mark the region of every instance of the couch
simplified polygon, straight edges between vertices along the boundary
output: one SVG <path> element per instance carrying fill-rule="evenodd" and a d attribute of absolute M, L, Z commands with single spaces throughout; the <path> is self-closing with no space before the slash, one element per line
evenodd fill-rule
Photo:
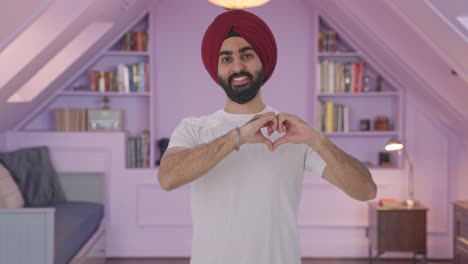
<path fill-rule="evenodd" d="M 0 153 L 0 263 L 25 264 L 33 263 L 37 264 L 96 263 L 105 263 L 104 208 L 102 203 L 94 201 L 87 201 L 86 196 L 76 199 L 80 189 L 72 186 L 78 182 L 87 181 L 94 178 L 77 174 L 57 173 L 51 161 L 48 146 L 39 146 Z M 103 174 L 99 174 L 95 177 L 98 181 L 102 181 Z M 68 197 L 66 190 L 69 190 L 72 197 Z M 96 185 L 90 181 L 92 186 Z"/>

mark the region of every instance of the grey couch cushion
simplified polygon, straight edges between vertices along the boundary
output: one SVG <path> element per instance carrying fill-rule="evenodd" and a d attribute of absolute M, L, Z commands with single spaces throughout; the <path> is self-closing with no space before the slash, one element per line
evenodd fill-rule
<path fill-rule="evenodd" d="M 12 176 L 15 180 L 25 201 L 25 207 L 36 206 L 45 206 L 52 202 L 62 202 L 67 201 L 57 173 L 50 160 L 48 147 L 44 146 L 19 149 L 9 152 L 0 153 L 0 160 L 10 172 Z"/>
<path fill-rule="evenodd" d="M 98 228 L 103 216 L 104 210 L 103 205 L 98 203 L 72 201 L 70 202 L 54 204 L 49 205 L 56 208 L 55 217 L 55 264 L 67 264 L 78 252 Z"/>

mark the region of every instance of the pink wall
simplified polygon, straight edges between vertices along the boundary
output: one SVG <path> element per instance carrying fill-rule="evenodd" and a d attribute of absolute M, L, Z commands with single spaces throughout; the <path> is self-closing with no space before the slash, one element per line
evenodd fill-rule
<path fill-rule="evenodd" d="M 157 5 L 155 41 L 156 59 L 155 63 L 157 92 L 156 97 L 156 129 L 158 136 L 168 136 L 183 117 L 206 115 L 224 107 L 225 99 L 224 91 L 211 80 L 202 63 L 200 53 L 202 37 L 207 27 L 214 17 L 225 10 L 217 7 L 206 1 L 161 1 Z M 311 43 L 313 31 L 308 13 L 309 11 L 300 0 L 290 1 L 271 1 L 268 5 L 250 10 L 263 18 L 271 28 L 275 35 L 277 41 L 279 57 L 275 72 L 270 80 L 262 89 L 265 102 L 280 111 L 293 113 L 310 120 L 313 111 L 308 104 L 312 98 L 309 92 L 313 87 L 308 87 L 310 73 Z"/>

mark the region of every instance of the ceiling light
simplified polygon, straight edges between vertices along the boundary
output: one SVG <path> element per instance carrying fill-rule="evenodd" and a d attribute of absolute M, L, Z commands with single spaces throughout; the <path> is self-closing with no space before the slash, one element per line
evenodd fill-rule
<path fill-rule="evenodd" d="M 271 0 L 207 0 L 210 2 L 221 7 L 229 9 L 242 9 L 247 8 L 260 6 L 270 1 Z"/>

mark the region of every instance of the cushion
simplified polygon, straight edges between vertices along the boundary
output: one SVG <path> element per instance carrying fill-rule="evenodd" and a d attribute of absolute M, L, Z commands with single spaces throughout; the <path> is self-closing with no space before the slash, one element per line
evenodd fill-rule
<path fill-rule="evenodd" d="M 66 199 L 63 189 L 56 171 L 52 164 L 49 155 L 49 149 L 45 146 L 41 146 L 39 147 L 34 147 L 24 148 L 9 152 L 4 153 L 0 153 L 0 160 L 10 172 L 12 177 L 18 185 L 20 191 L 25 201 L 25 207 L 38 206 L 45 206 L 52 202 L 64 202 Z"/>
<path fill-rule="evenodd" d="M 9 171 L 4 167 L 2 163 L 0 163 L 0 209 L 15 209 L 24 207 L 24 200 L 20 192 Z"/>
<path fill-rule="evenodd" d="M 54 237 L 55 241 L 55 253 L 54 264 L 67 264 L 78 252 L 98 228 L 103 217 L 104 209 L 102 204 L 89 202 L 70 201 L 72 202 L 68 202 L 55 204 L 50 205 L 56 209 L 55 216 L 55 233 Z"/>

